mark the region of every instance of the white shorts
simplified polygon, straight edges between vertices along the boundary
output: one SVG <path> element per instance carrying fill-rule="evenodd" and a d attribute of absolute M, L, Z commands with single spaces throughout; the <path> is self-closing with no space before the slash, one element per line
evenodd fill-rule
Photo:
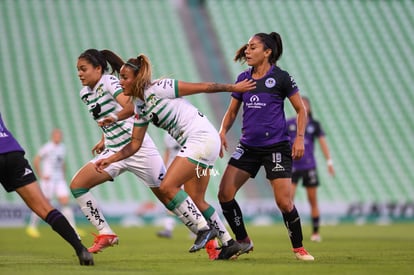
<path fill-rule="evenodd" d="M 187 158 L 191 161 L 204 168 L 212 168 L 219 155 L 220 150 L 221 142 L 218 132 L 208 119 L 204 115 L 203 117 L 197 116 L 194 121 L 195 125 L 199 125 L 195 129 L 191 130 L 190 134 L 185 143 L 181 148 L 177 155 L 178 156 Z"/>
<path fill-rule="evenodd" d="M 149 148 L 141 147 L 139 151 L 130 157 L 120 161 L 112 163 L 108 167 L 104 169 L 113 179 L 122 173 L 128 171 L 134 174 L 143 181 L 146 186 L 151 188 L 160 186 L 161 181 L 166 173 L 166 169 L 162 158 L 158 152 L 156 148 L 154 148 L 155 152 Z M 90 162 L 95 163 L 98 159 L 106 158 L 116 153 L 107 149 L 99 155 L 94 159 Z"/>
<path fill-rule="evenodd" d="M 39 183 L 42 190 L 46 198 L 49 200 L 53 199 L 55 195 L 58 198 L 69 197 L 70 194 L 68 185 L 67 184 L 66 180 L 62 178 L 63 179 L 57 179 L 39 180 Z"/>

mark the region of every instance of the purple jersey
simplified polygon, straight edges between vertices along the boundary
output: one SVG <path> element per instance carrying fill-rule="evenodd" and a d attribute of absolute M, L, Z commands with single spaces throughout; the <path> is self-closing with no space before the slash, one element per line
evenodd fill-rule
<path fill-rule="evenodd" d="M 0 152 L 1 154 L 10 152 L 19 151 L 25 152 L 24 151 L 23 149 L 8 130 L 5 125 L 2 119 L 1 112 L 0 115 Z"/>
<path fill-rule="evenodd" d="M 305 151 L 304 155 L 301 159 L 293 161 L 293 170 L 296 171 L 301 170 L 316 169 L 316 161 L 314 153 L 314 145 L 315 139 L 320 137 L 325 136 L 325 134 L 319 122 L 315 120 L 313 120 L 311 116 L 309 116 L 307 125 L 305 129 L 304 140 Z M 297 132 L 296 117 L 287 120 L 288 134 L 289 132 L 290 140 L 292 145 L 296 137 Z"/>
<path fill-rule="evenodd" d="M 287 133 L 285 113 L 284 112 L 284 100 L 289 97 L 298 92 L 298 88 L 293 78 L 285 71 L 276 66 L 272 65 L 267 74 L 262 79 L 254 79 L 256 82 L 256 89 L 243 93 L 232 93 L 232 97 L 243 102 L 243 117 L 242 134 L 240 142 L 248 146 L 256 147 L 272 145 L 284 141 L 288 141 L 289 137 Z M 240 74 L 237 79 L 236 83 L 246 79 L 252 79 L 252 69 L 248 69 Z"/>

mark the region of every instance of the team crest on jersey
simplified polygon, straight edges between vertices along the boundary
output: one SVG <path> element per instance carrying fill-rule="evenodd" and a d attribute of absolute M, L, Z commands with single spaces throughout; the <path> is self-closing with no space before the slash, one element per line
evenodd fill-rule
<path fill-rule="evenodd" d="M 151 105 L 157 105 L 157 103 L 159 99 L 155 94 L 151 94 L 147 99 L 146 101 Z"/>
<path fill-rule="evenodd" d="M 266 78 L 265 85 L 267 88 L 271 88 L 275 86 L 276 84 L 276 80 L 273 78 L 271 77 L 267 79 Z"/>
<path fill-rule="evenodd" d="M 100 97 L 103 95 L 104 91 L 102 87 L 103 87 L 103 83 L 101 84 L 100 85 L 96 90 L 97 95 Z"/>

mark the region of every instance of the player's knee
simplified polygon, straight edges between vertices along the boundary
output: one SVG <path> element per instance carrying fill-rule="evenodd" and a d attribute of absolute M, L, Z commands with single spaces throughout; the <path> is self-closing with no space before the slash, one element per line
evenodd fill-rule
<path fill-rule="evenodd" d="M 230 192 L 227 190 L 220 188 L 218 194 L 218 198 L 219 202 L 227 202 L 233 200 L 235 195 L 233 192 Z"/>

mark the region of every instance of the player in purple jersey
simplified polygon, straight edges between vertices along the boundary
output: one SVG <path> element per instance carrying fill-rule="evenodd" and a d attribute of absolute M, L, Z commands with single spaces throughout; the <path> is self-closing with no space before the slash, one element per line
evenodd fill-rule
<path fill-rule="evenodd" d="M 305 148 L 305 154 L 301 159 L 293 161 L 292 178 L 292 201 L 294 198 L 298 182 L 302 179 L 303 186 L 306 188 L 307 196 L 311 208 L 312 230 L 311 241 L 320 242 L 321 238 L 319 234 L 319 229 L 320 213 L 317 200 L 317 187 L 319 186 L 319 182 L 317 174 L 317 165 L 314 153 L 314 143 L 315 139 L 318 139 L 322 152 L 327 162 L 328 172 L 333 177 L 335 173 L 332 160 L 330 156 L 330 152 L 325 138 L 325 134 L 319 122 L 319 121 L 313 119 L 310 103 L 308 98 L 302 96 L 302 99 L 306 108 L 308 116 L 308 122 L 306 126 L 304 138 Z M 289 133 L 291 139 L 291 143 L 293 143 L 296 137 L 297 128 L 296 123 L 296 118 L 291 118 L 287 120 L 288 133 Z"/>
<path fill-rule="evenodd" d="M 285 71 L 275 64 L 283 52 L 281 36 L 277 33 L 273 32 L 269 34 L 261 33 L 253 35 L 248 42 L 237 51 L 234 60 L 248 63 L 249 69 L 239 74 L 236 83 L 247 79 L 252 79 L 256 81 L 256 88 L 245 93 L 232 93 L 231 101 L 222 121 L 219 133 L 222 141 L 222 146 L 227 150 L 226 134 L 233 124 L 240 108 L 243 104 L 242 133 L 239 144 L 230 159 L 222 178 L 219 189 L 218 197 L 225 217 L 235 235 L 237 240 L 243 246 L 240 254 L 247 253 L 253 250 L 253 244 L 248 235 L 244 223 L 241 209 L 235 198 L 236 193 L 246 182 L 250 177 L 254 178 L 262 165 L 265 169 L 267 178 L 272 186 L 276 203 L 282 213 L 283 217 L 296 258 L 300 260 L 315 260 L 304 248 L 302 242 L 303 238 L 300 218 L 291 197 L 291 174 L 292 159 L 300 159 L 304 153 L 304 133 L 306 122 L 306 111 L 294 79 Z M 297 137 L 292 147 L 290 147 L 284 112 L 284 101 L 287 97 L 297 113 Z M 220 157 L 224 154 L 221 148 Z"/>
<path fill-rule="evenodd" d="M 0 112 L 0 181 L 7 192 L 11 192 L 16 191 L 30 209 L 46 222 L 64 239 L 73 247 L 79 259 L 80 265 L 94 265 L 92 254 L 88 252 L 81 242 L 77 234 L 62 213 L 53 207 L 46 198 L 38 185 L 37 180 L 29 163 L 25 157 L 25 151 L 24 150 L 6 127 L 3 121 Z"/>

